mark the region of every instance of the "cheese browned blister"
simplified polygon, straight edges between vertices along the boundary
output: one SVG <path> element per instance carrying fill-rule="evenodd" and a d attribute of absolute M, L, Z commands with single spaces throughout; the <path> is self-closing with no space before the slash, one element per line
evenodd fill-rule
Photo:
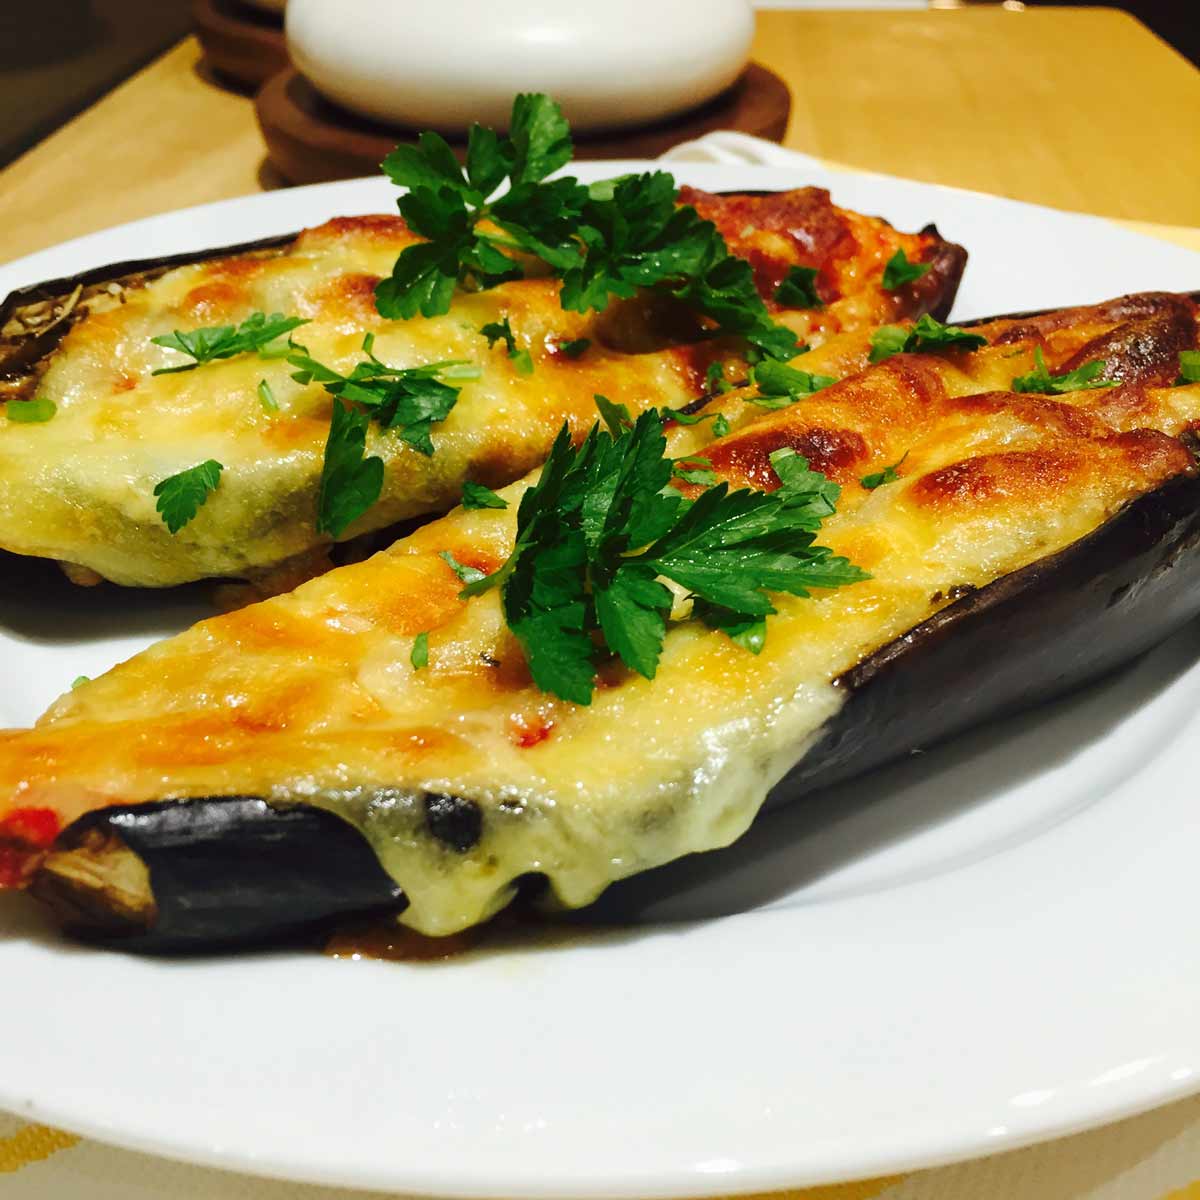
<path fill-rule="evenodd" d="M 537 691 L 493 591 L 466 602 L 442 552 L 488 573 L 512 548 L 517 501 L 534 476 L 506 488 L 507 510 L 454 511 L 364 562 L 336 570 L 285 595 L 212 620 L 150 649 L 61 698 L 34 729 L 0 734 L 0 838 L 8 832 L 9 884 L 29 879 L 41 850 L 27 828 L 58 829 L 90 809 L 178 797 L 260 796 L 279 806 L 302 802 L 332 811 L 360 829 L 410 902 L 401 920 L 427 934 L 447 934 L 483 920 L 507 903 L 520 876 L 540 872 L 563 905 L 585 905 L 612 881 L 686 854 L 728 844 L 746 830 L 772 785 L 798 762 L 843 701 L 837 678 L 944 607 L 961 589 L 976 589 L 1069 546 L 1166 481 L 1195 470 L 1184 438 L 1200 419 L 1200 385 L 1175 386 L 1180 349 L 1197 345 L 1195 307 L 1183 297 L 1136 298 L 1043 321 L 984 325 L 991 346 L 973 353 L 900 354 L 775 413 L 753 406 L 753 391 L 733 392 L 718 401 L 737 427 L 702 447 L 717 474 L 735 487 L 774 488 L 771 452 L 792 446 L 844 488 L 836 515 L 826 521 L 818 540 L 872 573 L 870 579 L 807 599 L 778 595 L 762 653 L 755 656 L 695 621 L 671 626 L 655 680 L 609 663 L 588 708 Z M 1012 393 L 1011 380 L 1031 369 L 1036 346 L 1053 373 L 1099 358 L 1113 387 L 1053 396 Z M 455 796 L 477 808 L 480 832 L 470 845 L 446 845 L 427 820 L 430 796 Z M 859 480 L 903 458 L 898 481 L 870 490 Z M 675 430 L 673 452 L 695 447 L 707 423 Z M 413 669 L 413 639 L 429 633 L 428 667 Z M 1150 355 L 1130 355 L 1127 335 L 1140 329 Z M 810 355 L 817 370 L 844 346 Z"/>
<path fill-rule="evenodd" d="M 52 420 L 34 425 L 0 419 L 0 549 L 58 560 L 123 585 L 166 586 L 206 577 L 251 577 L 330 544 L 315 528 L 316 501 L 333 399 L 318 383 L 298 384 L 287 361 L 243 354 L 175 374 L 152 373 L 188 361 L 150 339 L 179 330 L 237 324 L 258 310 L 306 319 L 294 336 L 321 362 L 344 374 L 363 359 L 363 335 L 374 334 L 374 354 L 396 368 L 458 359 L 480 365 L 481 378 L 465 383 L 450 417 L 433 427 L 434 455 L 426 456 L 391 433 L 372 427 L 367 449 L 386 463 L 382 499 L 343 533 L 346 538 L 454 506 L 465 478 L 496 487 L 512 482 L 541 462 L 564 419 L 578 430 L 592 420 L 596 392 L 634 409 L 682 405 L 702 394 L 709 363 L 738 357 L 729 342 L 701 339 L 697 321 L 640 301 L 615 304 L 603 315 L 562 311 L 557 280 L 535 277 L 456 297 L 447 315 L 387 321 L 375 311 L 374 287 L 414 237 L 398 216 L 336 218 L 281 247 L 210 259 L 111 288 L 94 283 L 80 293 L 63 284 L 57 307 L 40 295 L 11 300 L 0 314 L 0 401 L 43 396 L 57 407 Z M 837 209 L 824 191 L 802 189 L 769 197 L 712 197 L 688 192 L 706 215 L 730 225 L 731 250 L 752 249 L 757 282 L 768 297 L 791 264 L 815 266 L 826 305 L 818 310 L 769 308 L 804 339 L 814 342 L 901 316 L 949 309 L 966 254 L 933 233 L 901 234 L 882 221 Z M 172 536 L 156 511 L 156 484 L 211 458 L 224 466 L 219 485 L 192 522 Z M 893 292 L 882 289 L 883 265 L 898 248 L 932 268 L 922 280 Z M 502 341 L 490 349 L 480 329 L 506 319 L 533 362 L 533 374 L 521 374 Z M 24 361 L 36 335 L 55 343 L 32 364 Z M 257 393 L 264 380 L 279 410 L 265 411 Z M 575 359 L 559 348 L 581 338 L 591 345 Z M 70 305 L 51 336 L 38 332 Z"/>

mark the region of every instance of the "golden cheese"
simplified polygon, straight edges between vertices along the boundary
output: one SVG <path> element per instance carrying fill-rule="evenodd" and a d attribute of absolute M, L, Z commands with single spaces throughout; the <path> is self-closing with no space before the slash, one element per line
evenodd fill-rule
<path fill-rule="evenodd" d="M 517 501 L 529 478 L 507 488 L 508 510 L 453 511 L 363 563 L 338 569 L 286 595 L 197 625 L 62 697 L 33 730 L 0 734 L 0 844 L 39 811 L 65 824 L 92 808 L 177 797 L 257 795 L 281 805 L 304 802 L 331 810 L 360 828 L 411 902 L 400 920 L 427 934 L 447 934 L 485 919 L 510 900 L 518 877 L 543 872 L 561 904 L 584 905 L 613 881 L 688 853 L 728 844 L 747 828 L 771 787 L 800 759 L 842 702 L 837 677 L 941 608 L 958 587 L 979 587 L 1063 548 L 1100 526 L 1128 502 L 1193 467 L 1180 437 L 1200 418 L 1200 386 L 1175 387 L 1117 354 L 1104 359 L 1119 387 L 1059 396 L 1017 395 L 1006 390 L 1041 345 L 1054 372 L 1123 323 L 1120 317 L 1088 309 L 1068 339 L 1002 322 L 987 328 L 994 345 L 975 354 L 897 355 L 782 411 L 764 413 L 744 391 L 719 400 L 738 428 L 703 447 L 718 474 L 736 486 L 777 487 L 767 455 L 781 446 L 797 447 L 844 486 L 838 513 L 826 522 L 819 540 L 871 571 L 872 579 L 809 599 L 779 596 L 762 654 L 753 657 L 722 635 L 686 620 L 671 627 L 654 681 L 608 664 L 590 708 L 574 706 L 537 691 L 492 592 L 466 602 L 441 552 L 490 572 L 512 546 Z M 431 836 L 424 807 L 430 794 L 463 797 L 480 806 L 483 830 L 479 843 L 462 852 Z M 898 482 L 869 491 L 858 480 L 906 454 Z M 429 667 L 414 671 L 410 659 L 414 638 L 429 630 Z M 673 431 L 675 452 L 707 435 L 708 423 Z M 1180 300 L 1192 343 L 1196 341 L 1195 310 Z M 813 351 L 813 367 L 847 347 Z"/>
<path fill-rule="evenodd" d="M 373 426 L 367 449 L 386 463 L 382 500 L 344 534 L 344 538 L 452 507 L 466 478 L 501 487 L 539 464 L 564 420 L 578 429 L 592 420 L 595 392 L 639 410 L 652 405 L 680 406 L 702 393 L 709 363 L 737 356 L 731 344 L 697 338 L 697 324 L 645 302 L 616 303 L 603 315 L 563 312 L 555 280 L 532 278 L 457 297 L 448 315 L 427 319 L 386 321 L 374 310 L 374 288 L 403 248 L 416 240 L 398 216 L 334 218 L 276 251 L 247 253 L 180 267 L 115 293 L 93 287 L 63 324 L 65 336 L 18 385 L 0 387 L 0 398 L 38 393 L 57 405 L 56 416 L 44 425 L 0 420 L 0 549 L 53 558 L 126 585 L 165 586 L 205 577 L 249 577 L 329 545 L 314 528 L 316 497 L 333 400 L 319 384 L 299 385 L 286 361 L 245 354 L 182 373 L 154 376 L 153 370 L 188 361 L 150 339 L 172 331 L 238 323 L 255 311 L 280 312 L 310 321 L 295 334 L 317 359 L 344 373 L 361 360 L 364 333 L 375 334 L 375 355 L 399 368 L 456 358 L 480 364 L 483 377 L 464 386 L 449 418 L 434 427 L 432 458 Z M 694 196 L 707 215 L 737 217 L 731 248 L 752 250 L 761 287 L 770 293 L 781 268 L 798 262 L 819 268 L 827 306 L 817 311 L 774 311 L 803 337 L 814 341 L 901 315 L 948 307 L 966 254 L 931 234 L 902 235 L 883 222 L 835 208 L 825 192 L 802 189 L 770 198 Z M 220 485 L 190 525 L 171 536 L 156 511 L 155 484 L 211 458 L 224 465 Z M 881 289 L 883 263 L 899 247 L 935 266 L 919 284 L 893 293 Z M 534 363 L 533 375 L 521 375 L 500 343 L 489 350 L 480 328 L 506 318 Z M 11 312 L 0 353 L 23 354 L 20 308 Z M 560 353 L 560 343 L 584 337 L 592 344 L 577 360 Z M 265 412 L 256 393 L 260 380 L 270 384 L 280 411 Z M 26 308 L 44 316 L 44 301 Z"/>

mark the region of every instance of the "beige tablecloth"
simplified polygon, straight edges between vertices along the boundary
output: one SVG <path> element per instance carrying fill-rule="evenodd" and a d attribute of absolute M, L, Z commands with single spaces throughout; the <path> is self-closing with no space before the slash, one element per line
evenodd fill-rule
<path fill-rule="evenodd" d="M 779 1200 L 1200 1200 L 1200 1096 L 1096 1131 L 1031 1148 L 888 1180 L 879 1179 L 780 1193 Z M 5 1200 L 356 1200 L 379 1199 L 384 1195 L 278 1182 L 169 1162 L 159 1158 L 110 1148 L 54 1130 L 0 1115 L 0 1196 Z"/>

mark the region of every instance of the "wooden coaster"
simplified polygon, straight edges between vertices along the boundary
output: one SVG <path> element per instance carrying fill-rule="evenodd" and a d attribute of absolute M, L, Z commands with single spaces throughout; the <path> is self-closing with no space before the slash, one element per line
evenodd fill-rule
<path fill-rule="evenodd" d="M 204 50 L 207 62 L 214 72 L 247 88 L 254 89 L 289 65 L 282 20 L 279 16 L 234 0 L 193 0 L 192 12 L 197 36 Z"/>
<path fill-rule="evenodd" d="M 376 174 L 382 159 L 398 142 L 415 140 L 414 130 L 392 129 L 352 114 L 322 97 L 308 81 L 291 66 L 270 79 L 256 97 L 257 114 L 273 165 L 293 184 L 303 184 Z M 786 83 L 762 65 L 750 63 L 735 84 L 701 108 L 669 120 L 641 128 L 575 137 L 576 159 L 654 159 L 672 146 L 718 129 L 732 129 L 781 142 L 787 128 L 791 99 Z M 465 153 L 465 141 L 450 141 L 457 154 Z"/>

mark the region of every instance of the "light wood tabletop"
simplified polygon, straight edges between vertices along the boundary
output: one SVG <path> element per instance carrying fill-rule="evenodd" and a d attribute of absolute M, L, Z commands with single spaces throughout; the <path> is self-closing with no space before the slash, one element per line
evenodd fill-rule
<path fill-rule="evenodd" d="M 1200 139 L 1194 135 L 1200 108 L 1200 72 L 1138 22 L 1118 10 L 1049 8 L 1010 12 L 997 7 L 942 11 L 763 11 L 753 54 L 788 80 L 794 108 L 785 145 L 841 163 L 1113 217 L 1200 227 Z M 102 227 L 163 211 L 280 186 L 265 157 L 250 99 L 216 85 L 204 72 L 197 43 L 188 39 L 170 51 L 0 173 L 0 262 Z"/>

